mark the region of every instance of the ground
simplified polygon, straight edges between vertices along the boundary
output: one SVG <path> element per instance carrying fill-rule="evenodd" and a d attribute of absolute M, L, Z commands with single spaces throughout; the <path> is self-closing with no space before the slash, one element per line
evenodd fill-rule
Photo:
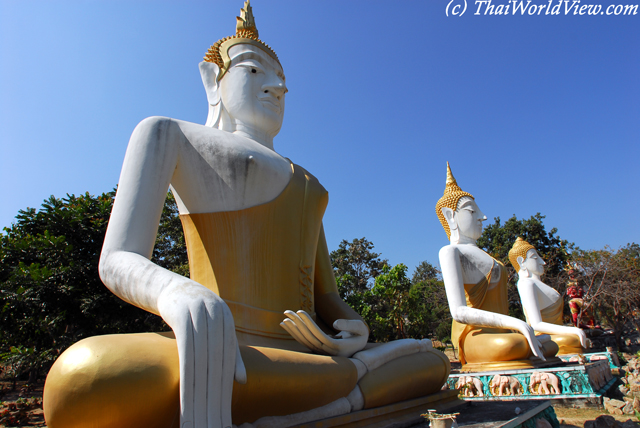
<path fill-rule="evenodd" d="M 42 394 L 44 383 L 40 382 L 33 385 L 29 385 L 22 381 L 17 382 L 15 390 L 12 390 L 12 382 L 8 381 L 0 381 L 0 427 L 46 427 L 42 407 Z"/>
<path fill-rule="evenodd" d="M 557 407 L 553 406 L 561 428 L 583 427 L 586 420 L 594 420 L 599 416 L 604 414 L 609 415 L 604 409 L 578 409 Z M 610 415 L 620 422 L 624 422 L 630 419 L 633 421 L 637 422 L 637 419 L 628 415 L 624 415 L 620 416 L 616 415 Z"/>

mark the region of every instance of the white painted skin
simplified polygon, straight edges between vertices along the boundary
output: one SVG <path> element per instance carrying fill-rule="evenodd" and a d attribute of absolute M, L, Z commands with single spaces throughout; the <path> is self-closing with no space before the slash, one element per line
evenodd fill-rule
<path fill-rule="evenodd" d="M 546 264 L 534 249 L 529 249 L 524 260 L 520 255 L 517 259 L 520 269 L 518 273 L 519 277 L 517 287 L 523 307 L 527 315 L 530 324 L 536 332 L 548 334 L 569 334 L 578 336 L 582 347 L 588 348 L 588 342 L 585 333 L 581 328 L 558 325 L 544 322 L 541 317 L 540 311 L 556 303 L 562 296 L 554 289 L 541 281 L 540 277 L 544 272 L 544 265 Z"/>
<path fill-rule="evenodd" d="M 475 308 L 468 307 L 466 303 L 464 284 L 475 284 L 480 282 L 490 270 L 493 270 L 489 287 L 495 287 L 499 279 L 499 270 L 497 264 L 490 255 L 477 247 L 476 242 L 482 233 L 482 222 L 487 219 L 477 205 L 474 199 L 467 196 L 460 198 L 456 211 L 443 206 L 442 211 L 451 231 L 450 244 L 442 248 L 439 253 L 439 258 L 449 306 L 452 318 L 458 322 L 484 327 L 493 327 L 516 330 L 526 338 L 534 355 L 545 361 L 541 343 L 550 340 L 550 336 L 546 335 L 536 337 L 533 328 L 523 321 L 512 317 Z"/>
<path fill-rule="evenodd" d="M 220 297 L 200 284 L 155 265 L 150 260 L 167 189 L 171 186 L 181 214 L 219 212 L 244 209 L 271 201 L 286 187 L 292 175 L 290 163 L 274 151 L 273 140 L 282 125 L 286 87 L 281 66 L 259 48 L 249 45 L 236 45 L 230 49 L 231 67 L 220 81 L 215 80 L 220 70 L 215 64 L 202 62 L 200 70 L 210 104 L 208 126 L 160 117 L 144 119 L 133 132 L 127 150 L 99 265 L 100 277 L 110 290 L 125 301 L 161 316 L 174 331 L 180 360 L 181 428 L 222 428 L 231 426 L 231 394 L 234 378 L 241 383 L 246 382 L 246 372 L 239 353 L 232 315 L 226 304 Z"/>

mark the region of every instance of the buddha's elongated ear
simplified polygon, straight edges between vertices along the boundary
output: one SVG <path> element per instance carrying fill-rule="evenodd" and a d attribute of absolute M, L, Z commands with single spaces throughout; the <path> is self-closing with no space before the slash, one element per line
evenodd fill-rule
<path fill-rule="evenodd" d="M 455 212 L 450 208 L 446 207 L 442 207 L 441 210 L 448 224 L 451 231 L 456 230 L 457 230 L 457 223 L 454 217 Z"/>
<path fill-rule="evenodd" d="M 531 276 L 528 270 L 523 264 L 525 260 L 522 256 L 518 256 L 516 260 L 519 266 L 519 272 L 518 272 L 520 277 L 527 278 Z"/>
<path fill-rule="evenodd" d="M 446 207 L 442 207 L 441 210 L 447 223 L 449 227 L 449 234 L 450 232 L 449 239 L 451 244 L 455 244 L 459 243 L 460 235 L 458 230 L 457 221 L 455 217 L 455 211 L 450 208 Z"/>
<path fill-rule="evenodd" d="M 199 68 L 209 104 L 213 106 L 217 105 L 220 101 L 219 84 L 217 77 L 220 71 L 219 67 L 214 63 L 205 61 L 199 62 Z"/>

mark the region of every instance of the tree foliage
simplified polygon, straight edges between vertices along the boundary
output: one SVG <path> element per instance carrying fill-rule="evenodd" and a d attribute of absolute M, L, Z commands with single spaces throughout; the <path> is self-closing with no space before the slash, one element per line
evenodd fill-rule
<path fill-rule="evenodd" d="M 443 285 L 437 268 L 425 261 L 418 266 L 411 279 L 407 275 L 408 268 L 402 263 L 392 267 L 374 251 L 374 245 L 364 237 L 350 242 L 343 240 L 337 250 L 330 253 L 340 294 L 351 307 L 361 315 L 371 330 L 370 340 L 382 342 L 404 338 L 418 338 L 433 337 L 436 330 L 447 337 L 450 335 L 450 318 Z"/>
<path fill-rule="evenodd" d="M 338 284 L 341 297 L 349 303 L 350 298 L 366 291 L 370 289 L 373 285 L 374 278 L 377 277 L 388 264 L 387 259 L 380 259 L 380 254 L 373 252 L 374 245 L 364 237 L 360 239 L 353 239 L 350 243 L 346 240 L 342 240 L 337 250 L 331 251 L 330 256 L 331 261 L 334 271 L 334 275 Z"/>
<path fill-rule="evenodd" d="M 606 247 L 601 250 L 576 250 L 572 255 L 572 263 L 577 269 L 579 282 L 586 292 L 584 297 L 585 305 L 582 310 L 595 309 L 598 318 L 607 323 L 613 330 L 619 350 L 622 346 L 622 333 L 626 324 L 631 322 L 640 333 L 638 315 L 640 311 L 640 245 L 632 243 L 617 250 Z"/>
<path fill-rule="evenodd" d="M 162 267 L 184 276 L 189 276 L 189 267 L 185 240 L 177 205 L 174 197 L 172 193 L 168 191 L 160 221 L 152 257 L 152 261 Z"/>
<path fill-rule="evenodd" d="M 70 345 L 83 338 L 100 334 L 156 331 L 167 328 L 159 317 L 120 300 L 103 285 L 98 274 L 98 262 L 115 192 L 111 191 L 95 197 L 87 193 L 79 196 L 72 195 L 59 199 L 52 196 L 43 203 L 39 211 L 32 208 L 19 211 L 15 222 L 0 235 L 0 352 L 4 361 L 12 363 L 14 367 L 31 371 L 34 376 L 40 368 L 49 364 Z M 164 266 L 184 272 L 183 259 L 177 244 L 181 244 L 184 253 L 184 238 L 174 230 L 169 231 L 162 228 L 159 237 L 159 244 L 154 254 Z M 171 223 L 176 216 L 175 201 L 171 207 L 171 198 L 163 216 L 163 224 Z M 166 248 L 169 242 L 173 248 Z"/>

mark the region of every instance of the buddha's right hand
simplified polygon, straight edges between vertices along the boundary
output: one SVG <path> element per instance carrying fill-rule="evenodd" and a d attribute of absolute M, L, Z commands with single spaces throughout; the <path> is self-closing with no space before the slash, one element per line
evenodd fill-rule
<path fill-rule="evenodd" d="M 241 383 L 246 383 L 246 372 L 239 352 L 232 315 L 226 303 L 213 292 L 194 282 L 182 282 L 168 285 L 160 294 L 157 301 L 160 314 L 174 332 L 177 344 L 180 364 L 180 390 L 181 428 L 223 428 L 231 426 L 231 400 L 234 377 Z"/>
<path fill-rule="evenodd" d="M 334 322 L 333 327 L 340 332 L 333 338 L 324 333 L 307 313 L 301 310 L 295 312 L 288 310 L 284 312 L 287 317 L 280 325 L 296 340 L 313 351 L 322 354 L 335 356 L 350 357 L 357 352 L 361 350 L 366 346 L 369 332 L 367 326 L 360 320 L 355 320 L 339 319 Z"/>
<path fill-rule="evenodd" d="M 543 347 L 540 341 L 536 336 L 533 328 L 526 323 L 521 321 L 521 324 L 518 329 L 526 338 L 533 353 L 537 357 L 544 361 L 546 360 L 544 354 Z"/>

